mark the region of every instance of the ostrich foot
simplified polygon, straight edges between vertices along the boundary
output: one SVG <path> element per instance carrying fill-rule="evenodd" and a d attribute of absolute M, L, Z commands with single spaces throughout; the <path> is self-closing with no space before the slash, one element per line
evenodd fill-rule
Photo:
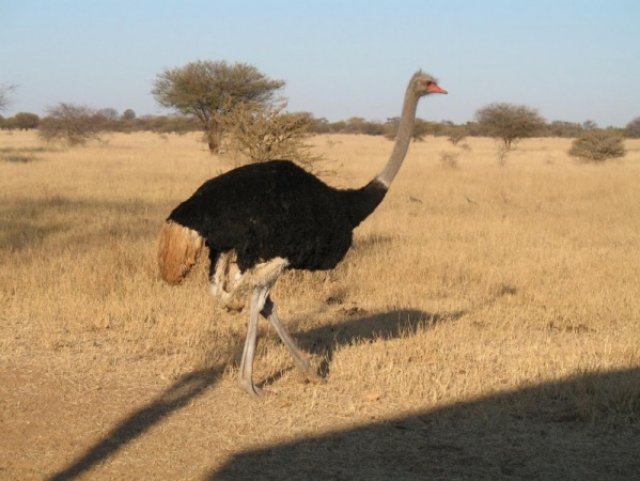
<path fill-rule="evenodd" d="M 264 396 L 268 396 L 277 395 L 279 392 L 279 390 L 270 386 L 264 386 L 260 387 L 250 382 L 244 380 L 238 379 L 238 385 L 242 390 L 246 392 L 250 395 L 255 398 L 259 398 Z"/>
<path fill-rule="evenodd" d="M 250 380 L 242 379 L 238 379 L 238 386 L 243 390 L 253 397 L 262 397 L 267 391 L 257 386 Z"/>
<path fill-rule="evenodd" d="M 295 363 L 298 369 L 298 372 L 301 379 L 302 380 L 309 383 L 319 384 L 326 383 L 326 379 L 320 374 L 321 360 L 314 356 L 305 356 L 305 363 Z"/>

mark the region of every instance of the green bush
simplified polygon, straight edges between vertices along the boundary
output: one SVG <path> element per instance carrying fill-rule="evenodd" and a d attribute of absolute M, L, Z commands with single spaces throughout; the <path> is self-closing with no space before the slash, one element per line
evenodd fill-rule
<path fill-rule="evenodd" d="M 571 148 L 568 153 L 573 156 L 586 161 L 595 162 L 601 162 L 612 158 L 623 157 L 626 153 L 623 137 L 616 132 L 605 130 L 592 130 L 584 133 L 574 141 Z"/>

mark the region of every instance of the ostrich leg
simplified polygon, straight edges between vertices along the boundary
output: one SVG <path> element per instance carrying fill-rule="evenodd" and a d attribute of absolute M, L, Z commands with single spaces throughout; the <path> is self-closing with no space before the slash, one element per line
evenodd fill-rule
<path fill-rule="evenodd" d="M 258 313 L 263 309 L 269 290 L 266 286 L 254 287 L 251 298 L 250 315 L 247 334 L 240 365 L 240 370 L 238 382 L 239 386 L 250 394 L 256 396 L 262 394 L 262 390 L 253 384 L 252 376 L 257 336 Z"/>
<path fill-rule="evenodd" d="M 284 269 L 288 264 L 287 260 L 279 257 L 257 265 L 246 274 L 248 277 L 247 281 L 253 286 L 250 305 L 250 314 L 247 334 L 240 365 L 240 370 L 238 382 L 240 386 L 250 394 L 254 395 L 258 395 L 262 394 L 262 390 L 254 385 L 252 378 L 257 335 L 257 327 L 259 314 L 263 311 L 271 289 Z"/>
<path fill-rule="evenodd" d="M 261 313 L 262 315 L 269 320 L 279 336 L 289 351 L 293 358 L 295 364 L 298 369 L 306 374 L 310 378 L 317 378 L 318 374 L 312 371 L 312 367 L 307 354 L 302 350 L 298 346 L 278 316 L 276 305 L 268 295 Z"/>

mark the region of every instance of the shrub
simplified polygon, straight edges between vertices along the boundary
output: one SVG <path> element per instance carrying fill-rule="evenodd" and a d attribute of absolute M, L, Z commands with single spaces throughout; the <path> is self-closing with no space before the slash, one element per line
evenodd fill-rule
<path fill-rule="evenodd" d="M 129 108 L 124 111 L 121 117 L 122 120 L 127 121 L 132 121 L 136 119 L 136 114 L 134 110 Z"/>
<path fill-rule="evenodd" d="M 586 161 L 595 162 L 601 162 L 605 160 L 624 156 L 626 152 L 622 136 L 615 132 L 606 130 L 597 130 L 590 130 L 584 133 L 574 141 L 571 148 L 568 153 L 573 156 Z"/>
<path fill-rule="evenodd" d="M 33 129 L 38 127 L 39 121 L 39 116 L 35 114 L 26 112 L 18 112 L 13 118 L 13 126 L 18 129 L 25 130 Z"/>
<path fill-rule="evenodd" d="M 98 115 L 96 111 L 86 106 L 79 106 L 67 103 L 60 103 L 58 106 L 48 109 L 48 116 L 41 120 L 39 124 L 39 136 L 44 140 L 49 142 L 54 141 L 61 141 L 71 146 L 84 144 L 89 140 L 99 139 L 98 134 L 103 129 L 104 119 L 102 116 Z"/>
<path fill-rule="evenodd" d="M 640 138 L 640 117 L 636 117 L 636 118 L 629 122 L 626 126 L 625 131 L 625 135 L 630 138 Z"/>
<path fill-rule="evenodd" d="M 35 114 L 23 112 L 18 112 L 15 116 L 4 119 L 0 119 L 0 128 L 9 129 L 15 129 L 26 130 L 38 127 L 39 117 Z"/>
<path fill-rule="evenodd" d="M 320 159 L 311 153 L 309 146 L 303 141 L 309 136 L 314 119 L 307 113 L 288 113 L 284 111 L 285 104 L 264 106 L 258 103 L 243 103 L 228 111 L 220 120 L 220 124 L 228 135 L 228 147 L 231 152 L 245 157 L 247 162 L 251 163 L 262 162 L 277 159 L 290 159 L 298 162 L 308 169 L 313 170 L 313 162 Z"/>
<path fill-rule="evenodd" d="M 443 134 L 448 126 L 444 124 L 427 121 L 416 117 L 413 130 L 412 140 L 416 142 L 424 140 L 426 136 L 431 135 L 437 136 Z M 399 126 L 400 117 L 394 117 L 392 118 L 388 118 L 386 122 L 382 124 L 380 133 L 390 140 L 395 140 Z"/>
<path fill-rule="evenodd" d="M 550 123 L 547 127 L 547 131 L 548 135 L 557 137 L 570 138 L 575 138 L 583 132 L 583 127 L 579 123 L 563 121 L 557 121 L 557 120 Z"/>
<path fill-rule="evenodd" d="M 467 137 L 467 133 L 465 128 L 463 127 L 452 126 L 449 128 L 447 140 L 455 146 L 459 144 L 463 140 Z"/>

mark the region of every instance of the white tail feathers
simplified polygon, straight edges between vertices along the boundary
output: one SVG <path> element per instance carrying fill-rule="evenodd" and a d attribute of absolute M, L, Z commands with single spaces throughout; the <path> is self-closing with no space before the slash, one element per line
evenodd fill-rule
<path fill-rule="evenodd" d="M 158 250 L 158 254 L 157 258 L 160 275 L 166 282 L 173 285 L 181 282 L 196 262 L 201 251 L 204 241 L 202 237 L 194 230 L 188 228 L 169 220 L 164 223 L 159 235 Z"/>

